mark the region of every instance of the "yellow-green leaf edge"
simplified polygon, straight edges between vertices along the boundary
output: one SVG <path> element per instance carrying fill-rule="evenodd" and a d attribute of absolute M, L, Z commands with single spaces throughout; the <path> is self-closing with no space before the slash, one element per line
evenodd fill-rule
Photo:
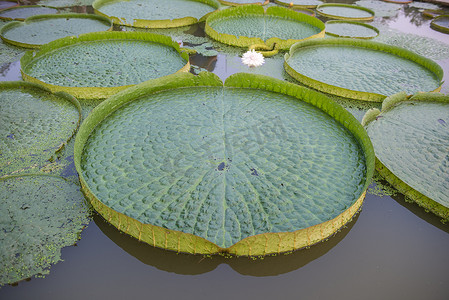
<path fill-rule="evenodd" d="M 81 87 L 59 86 L 46 83 L 27 74 L 23 71 L 27 65 L 31 63 L 36 59 L 59 48 L 75 44 L 89 41 L 119 39 L 139 40 L 155 42 L 173 47 L 187 63 L 177 72 L 188 72 L 190 69 L 189 57 L 187 53 L 181 51 L 179 44 L 173 41 L 170 37 L 162 35 L 144 32 L 131 32 L 107 31 L 105 32 L 97 32 L 82 34 L 77 37 L 73 36 L 59 39 L 43 45 L 40 48 L 38 52 L 31 50 L 26 52 L 20 60 L 21 68 L 21 72 L 23 80 L 39 84 L 47 88 L 53 92 L 63 91 L 68 93 L 79 99 L 105 99 L 112 95 L 134 85 L 129 85 L 113 87 Z"/>
<path fill-rule="evenodd" d="M 375 16 L 375 12 L 372 10 L 368 8 L 360 6 L 346 4 L 332 3 L 326 3 L 324 4 L 318 5 L 316 8 L 317 13 L 325 17 L 330 18 L 343 20 L 364 21 L 368 21 L 373 20 Z M 358 9 L 369 13 L 372 15 L 369 17 L 346 17 L 335 15 L 327 14 L 320 11 L 320 8 L 326 7 L 345 7 L 349 8 Z"/>
<path fill-rule="evenodd" d="M 109 18 L 97 15 L 88 14 L 70 13 L 65 14 L 53 14 L 37 15 L 26 18 L 24 21 L 14 21 L 7 24 L 0 28 L 0 36 L 2 40 L 10 44 L 21 47 L 35 49 L 39 49 L 42 44 L 32 44 L 24 43 L 13 40 L 8 39 L 4 37 L 4 33 L 12 28 L 20 26 L 24 26 L 29 24 L 33 22 L 37 22 L 46 19 L 69 18 L 80 18 L 97 20 L 101 22 L 108 23 L 110 27 L 105 31 L 112 31 L 113 27 L 113 23 Z"/>
<path fill-rule="evenodd" d="M 265 5 L 269 3 L 269 0 L 262 1 L 260 2 L 255 1 L 252 3 L 238 3 L 230 1 L 221 0 L 217 0 L 222 4 L 228 6 L 235 6 L 252 5 Z"/>
<path fill-rule="evenodd" d="M 205 20 L 210 13 L 207 14 L 198 19 L 194 17 L 187 17 L 175 19 L 156 20 L 134 19 L 133 23 L 129 23 L 125 20 L 114 16 L 110 16 L 105 14 L 100 11 L 101 7 L 107 4 L 118 2 L 122 0 L 95 0 L 92 4 L 93 9 L 95 14 L 111 18 L 114 24 L 127 26 L 141 28 L 172 28 L 192 25 Z M 201 2 L 218 9 L 220 8 L 220 3 L 215 0 L 193 0 L 191 1 Z"/>
<path fill-rule="evenodd" d="M 363 192 L 352 206 L 333 219 L 307 228 L 291 232 L 267 233 L 247 237 L 228 248 L 223 248 L 203 238 L 190 234 L 164 228 L 149 224 L 144 224 L 112 209 L 102 203 L 89 189 L 81 171 L 81 156 L 85 143 L 96 126 L 108 115 L 123 105 L 142 96 L 174 88 L 194 86 L 223 86 L 223 84 L 217 75 L 207 72 L 202 72 L 198 76 L 188 73 L 173 74 L 142 83 L 119 93 L 104 101 L 92 111 L 83 123 L 76 137 L 75 143 L 74 160 L 84 194 L 90 201 L 94 209 L 99 213 L 109 222 L 120 230 L 138 239 L 153 246 L 181 253 L 209 255 L 262 256 L 289 252 L 315 244 L 335 234 L 339 229 L 352 220 L 353 216 L 360 210 L 374 171 L 374 150 L 367 133 L 357 120 L 346 110 L 322 94 L 300 86 L 266 76 L 241 73 L 234 74 L 227 79 L 224 86 L 229 87 L 260 89 L 281 93 L 295 97 L 311 104 L 326 112 L 349 130 L 356 138 L 365 154 L 366 166 L 366 177 Z"/>
<path fill-rule="evenodd" d="M 381 102 L 389 95 L 383 95 L 379 94 L 352 90 L 335 86 L 315 80 L 300 73 L 295 70 L 288 65 L 288 58 L 298 49 L 304 47 L 322 46 L 345 45 L 376 50 L 394 54 L 398 56 L 415 62 L 434 73 L 440 81 L 440 86 L 433 91 L 438 93 L 441 89 L 443 74 L 443 70 L 439 64 L 431 60 L 406 49 L 390 45 L 372 41 L 360 39 L 344 38 L 328 38 L 324 39 L 318 39 L 303 41 L 296 43 L 291 47 L 289 52 L 284 55 L 284 68 L 288 74 L 300 82 L 319 91 L 347 98 L 366 101 L 377 102 Z"/>
<path fill-rule="evenodd" d="M 444 18 L 449 19 L 449 14 L 443 14 L 445 15 L 441 15 L 434 18 L 433 19 L 430 24 L 432 28 L 441 32 L 445 33 L 449 33 L 449 27 L 442 26 L 436 23 L 437 20 Z"/>
<path fill-rule="evenodd" d="M 347 24 L 352 24 L 362 26 L 372 30 L 377 33 L 376 34 L 375 36 L 365 37 L 360 37 L 339 35 L 331 32 L 326 31 L 326 34 L 336 37 L 350 38 L 367 39 L 372 39 L 378 36 L 380 32 L 379 33 L 379 29 L 371 25 L 355 21 L 343 20 L 330 20 L 326 22 L 325 25 L 330 24 L 340 23 Z"/>
<path fill-rule="evenodd" d="M 243 5 L 212 13 L 206 20 L 205 27 L 206 34 L 219 42 L 233 46 L 242 47 L 249 47 L 253 45 L 265 45 L 269 48 L 272 48 L 276 43 L 276 49 L 288 50 L 295 42 L 324 37 L 325 33 L 325 27 L 323 22 L 318 19 L 308 15 L 300 13 L 284 7 L 276 6 L 268 7 L 266 11 L 261 5 Z M 320 29 L 319 33 L 301 40 L 293 39 L 283 40 L 277 37 L 271 38 L 264 42 L 261 38 L 241 36 L 237 37 L 234 35 L 218 32 L 210 26 L 210 23 L 217 19 L 226 18 L 231 16 L 240 17 L 250 16 L 251 15 L 269 15 L 294 20 L 300 22 L 304 22 L 314 26 Z"/>
<path fill-rule="evenodd" d="M 0 10 L 2 12 L 9 11 L 7 10 L 23 9 L 37 7 L 41 7 L 53 9 L 57 10 L 59 8 L 49 6 L 39 5 L 21 5 L 17 4 L 19 5 L 9 7 L 2 10 Z M 15 18 L 0 16 L 0 20 L 11 21 L 23 21 L 26 19 L 22 18 Z M 12 1 L 10 2 L 14 2 L 16 1 Z M 57 12 L 56 14 L 58 14 Z"/>
<path fill-rule="evenodd" d="M 375 162 L 375 168 L 378 174 L 401 193 L 420 206 L 438 216 L 441 217 L 443 222 L 449 222 L 449 208 L 446 207 L 435 201 L 409 186 L 394 174 L 376 157 Z M 387 104 L 376 116 L 378 116 L 388 111 L 395 106 L 405 101 L 428 102 L 438 102 L 449 103 L 449 95 L 445 95 L 440 93 L 425 92 L 427 93 L 417 93 L 410 97 L 400 93 L 391 96 L 386 99 L 387 102 L 391 101 L 391 105 Z M 368 118 L 369 119 L 364 126 L 366 126 L 377 118 Z M 368 112 L 364 115 L 368 114 Z"/>
<path fill-rule="evenodd" d="M 280 5 L 285 6 L 292 8 L 315 8 L 319 5 L 305 5 L 295 4 L 291 5 L 290 3 L 292 2 L 285 2 L 278 0 L 274 0 L 275 3 Z"/>

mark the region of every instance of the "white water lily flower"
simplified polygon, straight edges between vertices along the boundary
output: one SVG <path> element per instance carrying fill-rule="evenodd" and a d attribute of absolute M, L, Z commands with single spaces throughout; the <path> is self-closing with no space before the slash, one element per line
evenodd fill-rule
<path fill-rule="evenodd" d="M 256 67 L 261 66 L 265 62 L 262 54 L 257 52 L 253 49 L 252 49 L 243 54 L 242 58 L 241 59 L 243 64 L 247 65 L 250 67 Z"/>

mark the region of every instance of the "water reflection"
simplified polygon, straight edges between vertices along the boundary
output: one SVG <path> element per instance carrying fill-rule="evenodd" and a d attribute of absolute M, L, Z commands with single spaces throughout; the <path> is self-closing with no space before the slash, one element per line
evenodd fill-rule
<path fill-rule="evenodd" d="M 146 264 L 161 270 L 173 273 L 185 275 L 196 275 L 205 273 L 215 270 L 219 264 L 227 264 L 239 274 L 261 277 L 278 275 L 290 272 L 300 268 L 304 266 L 325 254 L 342 241 L 357 221 L 359 215 L 358 213 L 348 225 L 339 232 L 324 242 L 319 243 L 307 249 L 299 250 L 287 255 L 268 256 L 262 259 L 255 259 L 244 257 L 235 257 L 227 258 L 220 256 L 205 257 L 201 255 L 180 254 L 170 251 L 153 247 L 119 231 L 118 229 L 111 225 L 99 215 L 96 212 L 93 217 L 94 222 L 107 237 L 129 254 Z"/>
<path fill-rule="evenodd" d="M 21 80 L 20 67 L 20 62 L 18 61 L 14 61 L 16 62 L 6 63 L 0 66 L 0 81 L 8 81 Z"/>
<path fill-rule="evenodd" d="M 427 212 L 421 207 L 417 204 L 413 202 L 407 202 L 405 196 L 401 194 L 391 196 L 392 200 L 393 199 L 399 204 L 408 210 L 421 219 L 439 229 L 449 234 L 449 224 L 445 224 L 441 222 L 441 218 L 430 212 Z"/>

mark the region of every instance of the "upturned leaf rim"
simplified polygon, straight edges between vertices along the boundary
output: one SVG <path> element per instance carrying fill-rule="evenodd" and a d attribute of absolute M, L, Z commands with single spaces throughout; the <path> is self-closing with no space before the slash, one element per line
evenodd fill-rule
<path fill-rule="evenodd" d="M 325 4 L 318 5 L 316 8 L 317 13 L 325 17 L 335 19 L 345 20 L 362 21 L 368 21 L 373 20 L 375 16 L 375 12 L 372 10 L 368 8 L 360 6 L 354 5 L 345 4 L 337 3 L 323 3 Z M 329 14 L 325 13 L 320 10 L 320 9 L 324 7 L 342 7 L 354 9 L 366 12 L 367 12 L 372 15 L 368 17 L 347 17 L 336 15 Z"/>
<path fill-rule="evenodd" d="M 352 114 L 322 94 L 300 86 L 266 76 L 243 73 L 238 73 L 231 76 L 223 83 L 217 75 L 207 72 L 203 72 L 196 76 L 189 73 L 173 74 L 142 83 L 121 92 L 104 101 L 92 111 L 82 124 L 75 139 L 74 163 L 78 172 L 83 192 L 94 208 L 109 222 L 120 230 L 136 238 L 153 246 L 183 253 L 210 255 L 216 254 L 242 256 L 260 256 L 288 252 L 310 246 L 328 238 L 349 222 L 360 209 L 374 170 L 374 151 L 370 140 L 365 130 Z M 198 236 L 149 224 L 144 224 L 130 217 L 116 211 L 103 204 L 90 189 L 82 173 L 81 160 L 84 146 L 93 130 L 111 113 L 127 103 L 146 95 L 171 89 L 192 86 L 236 87 L 240 88 L 261 89 L 296 97 L 322 110 L 340 123 L 352 133 L 361 147 L 365 157 L 366 171 L 365 180 L 362 192 L 351 206 L 333 219 L 310 227 L 290 232 L 268 233 L 259 234 L 245 238 L 227 248 L 223 248 L 210 241 Z"/>
<path fill-rule="evenodd" d="M 441 88 L 444 72 L 440 65 L 432 60 L 406 49 L 399 47 L 369 40 L 348 38 L 326 38 L 320 39 L 308 40 L 295 43 L 284 56 L 284 68 L 287 73 L 295 79 L 305 85 L 319 91 L 347 98 L 373 102 L 382 102 L 388 95 L 352 90 L 332 85 L 313 79 L 302 74 L 293 69 L 288 63 L 288 61 L 292 54 L 299 49 L 307 47 L 314 47 L 342 45 L 375 50 L 392 54 L 415 62 L 434 73 L 440 82 L 438 87 L 433 92 L 439 92 Z"/>
<path fill-rule="evenodd" d="M 323 22 L 315 17 L 292 10 L 285 7 L 277 6 L 273 6 L 269 7 L 265 10 L 261 5 L 245 5 L 228 8 L 229 9 L 214 12 L 207 17 L 205 25 L 205 30 L 206 34 L 215 40 L 228 45 L 239 47 L 264 46 L 268 48 L 274 48 L 278 50 L 287 50 L 295 43 L 300 41 L 324 37 L 325 33 L 325 27 Z M 237 36 L 230 34 L 217 32 L 211 25 L 214 21 L 231 17 L 260 16 L 268 16 L 266 15 L 293 20 L 299 22 L 304 22 L 318 28 L 320 32 L 311 36 L 301 39 L 282 39 L 275 37 L 271 38 L 266 41 L 258 37 Z"/>
<path fill-rule="evenodd" d="M 116 16 L 108 15 L 100 11 L 104 5 L 112 3 L 128 1 L 130 0 L 95 0 L 92 4 L 93 9 L 95 14 L 103 16 L 111 19 L 114 24 L 127 26 L 131 27 L 142 28 L 172 28 L 192 25 L 204 21 L 210 13 L 207 14 L 198 19 L 194 17 L 189 16 L 181 18 L 169 19 L 154 20 L 138 19 L 134 19 L 132 23 L 130 23 L 123 19 Z M 218 0 L 191 0 L 193 1 L 200 2 L 208 5 L 218 10 L 221 6 Z"/>
<path fill-rule="evenodd" d="M 61 38 L 41 46 L 38 51 L 30 50 L 25 53 L 20 60 L 22 78 L 26 81 L 39 84 L 47 88 L 53 92 L 57 92 L 62 91 L 72 95 L 79 99 L 104 99 L 134 85 L 128 85 L 112 87 L 76 87 L 55 85 L 47 83 L 27 74 L 24 69 L 35 60 L 42 56 L 50 53 L 56 51 L 61 48 L 79 43 L 102 40 L 110 41 L 111 40 L 136 40 L 154 42 L 169 46 L 175 49 L 186 62 L 186 64 L 176 72 L 188 72 L 190 68 L 189 56 L 186 52 L 182 51 L 178 43 L 173 41 L 170 37 L 158 34 L 143 32 L 136 32 L 107 31 L 103 32 L 97 32 L 82 34 L 77 37 L 73 36 Z"/>
<path fill-rule="evenodd" d="M 38 49 L 45 43 L 37 43 L 39 44 L 21 42 L 13 39 L 9 39 L 4 36 L 7 31 L 17 27 L 30 25 L 30 24 L 48 19 L 61 19 L 65 18 L 78 19 L 90 19 L 109 24 L 109 28 L 104 31 L 112 31 L 113 27 L 112 20 L 102 16 L 89 14 L 69 13 L 65 14 L 51 14 L 37 15 L 26 18 L 24 21 L 13 21 L 7 24 L 0 28 L 0 38 L 4 41 L 10 44 L 21 47 L 26 48 L 34 49 Z"/>

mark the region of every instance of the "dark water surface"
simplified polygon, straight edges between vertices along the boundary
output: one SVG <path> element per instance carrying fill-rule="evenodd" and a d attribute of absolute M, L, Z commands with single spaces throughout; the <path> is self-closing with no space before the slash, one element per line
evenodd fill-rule
<path fill-rule="evenodd" d="M 153 248 L 121 233 L 97 215 L 82 233 L 78 245 L 62 249 L 63 262 L 55 264 L 45 278 L 33 278 L 13 286 L 0 287 L 0 299 L 195 299 L 409 299 L 444 300 L 449 299 L 449 225 L 443 225 L 438 218 L 426 212 L 414 204 L 406 203 L 402 196 L 379 196 L 368 193 L 362 210 L 347 227 L 327 241 L 289 255 L 282 255 L 255 260 L 244 258 L 206 257 L 180 254 Z M 449 45 L 449 35 L 432 30 L 429 26 L 430 21 L 421 17 L 412 10 L 403 9 L 396 18 L 385 18 L 385 25 L 402 32 L 432 37 Z M 234 72 L 228 65 L 228 60 L 237 59 L 220 53 L 211 69 L 223 78 Z M 20 80 L 19 62 L 1 68 L 0 80 Z M 445 81 L 449 81 L 449 59 L 439 61 L 445 71 Z M 449 91 L 447 82 L 442 90 Z"/>

